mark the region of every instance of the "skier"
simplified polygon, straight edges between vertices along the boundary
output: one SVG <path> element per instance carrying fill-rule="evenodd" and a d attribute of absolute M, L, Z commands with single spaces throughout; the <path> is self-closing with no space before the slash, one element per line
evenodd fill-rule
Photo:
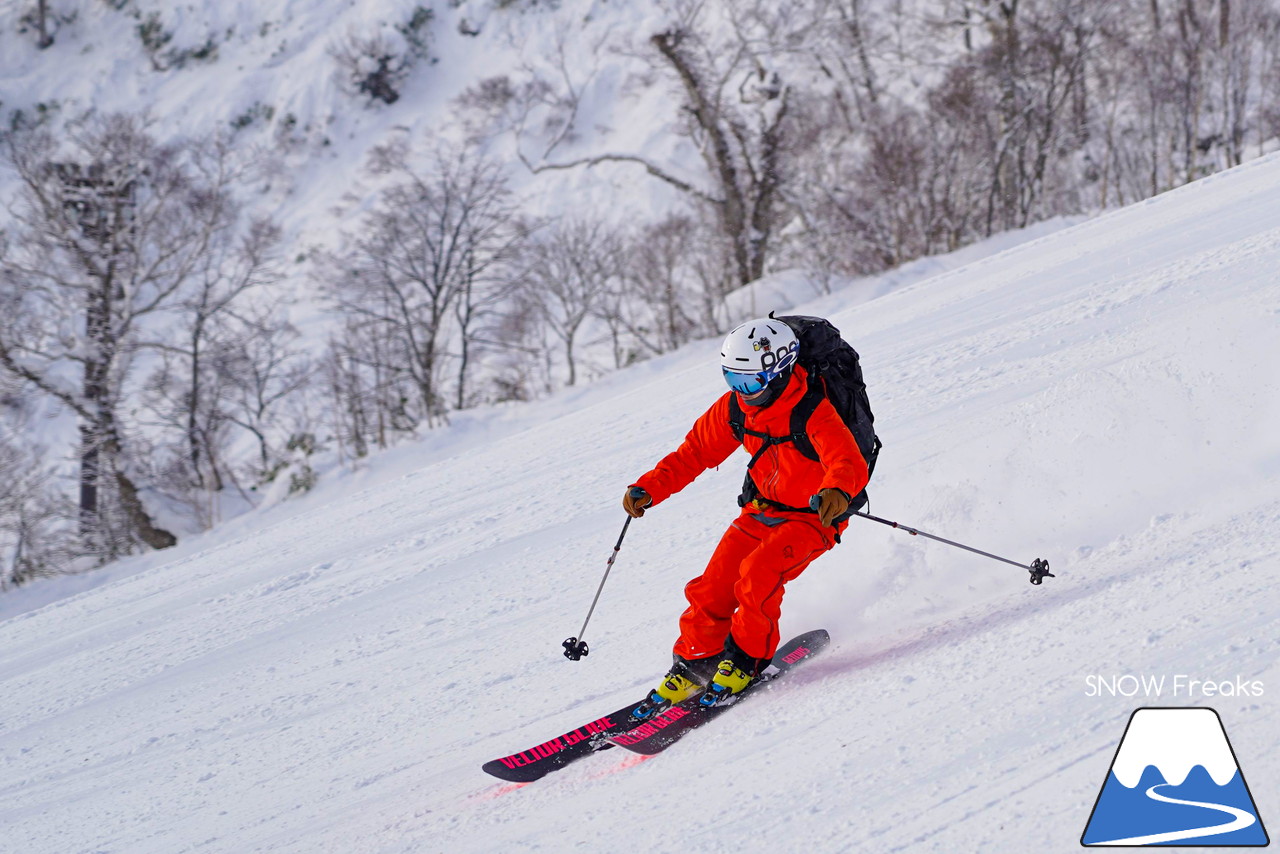
<path fill-rule="evenodd" d="M 729 333 L 722 346 L 721 368 L 730 390 L 697 419 L 681 446 L 632 484 L 622 500 L 626 512 L 634 519 L 691 483 L 702 471 L 719 465 L 740 445 L 753 457 L 747 468 L 756 493 L 723 535 L 704 572 L 684 587 L 689 605 L 679 620 L 680 633 L 673 649 L 673 667 L 633 714 L 641 719 L 702 692 L 701 704 L 713 706 L 742 691 L 769 663 L 778 646 L 780 608 L 785 584 L 799 576 L 814 559 L 832 548 L 848 521 L 839 519 L 868 482 L 868 467 L 848 427 L 824 396 L 804 428 L 820 461 L 809 460 L 790 440 L 792 411 L 805 395 L 809 378 L 798 362 L 799 343 L 793 330 L 780 320 L 764 318 L 746 322 Z M 731 398 L 736 395 L 745 418 L 743 437 L 739 441 L 730 423 Z"/>

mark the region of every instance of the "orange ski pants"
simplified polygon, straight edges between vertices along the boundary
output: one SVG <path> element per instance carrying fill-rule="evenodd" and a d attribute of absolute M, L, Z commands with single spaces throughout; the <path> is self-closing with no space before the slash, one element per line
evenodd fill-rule
<path fill-rule="evenodd" d="M 743 653 L 758 659 L 771 659 L 780 641 L 778 624 L 785 584 L 799 576 L 812 561 L 834 546 L 833 529 L 823 529 L 813 515 L 774 512 L 762 513 L 750 504 L 727 529 L 703 573 L 684 587 L 689 606 L 680 617 L 680 635 L 673 652 L 688 660 L 720 654 L 730 633 Z"/>

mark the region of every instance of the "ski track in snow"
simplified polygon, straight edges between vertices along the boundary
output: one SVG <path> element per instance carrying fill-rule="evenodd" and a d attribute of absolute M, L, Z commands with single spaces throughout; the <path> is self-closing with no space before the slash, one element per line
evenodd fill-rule
<path fill-rule="evenodd" d="M 1086 697 L 1086 675 L 1141 673 L 1264 681 L 1268 695 L 1214 699 L 1265 815 L 1280 787 L 1280 643 L 1276 630 L 1280 560 L 1280 416 L 1279 157 L 1274 156 L 849 308 L 822 301 L 862 354 L 886 447 L 872 492 L 874 513 L 1023 559 L 1048 557 L 1057 576 L 1036 589 L 1021 571 L 864 522 L 789 588 L 783 633 L 828 627 L 834 646 L 785 682 L 647 763 L 607 751 L 527 787 L 502 786 L 479 772 L 482 762 L 530 746 L 640 695 L 666 666 L 685 581 L 700 569 L 730 517 L 745 458 L 737 456 L 632 526 L 587 633 L 592 655 L 574 664 L 560 656 L 560 640 L 578 629 L 620 526 L 622 489 L 674 445 L 720 390 L 710 341 L 528 409 L 528 422 L 471 445 L 441 430 L 363 489 L 338 482 L 300 504 L 214 534 L 116 581 L 0 623 L 0 851 L 234 852 L 747 851 L 1073 851 L 1135 698 Z"/>

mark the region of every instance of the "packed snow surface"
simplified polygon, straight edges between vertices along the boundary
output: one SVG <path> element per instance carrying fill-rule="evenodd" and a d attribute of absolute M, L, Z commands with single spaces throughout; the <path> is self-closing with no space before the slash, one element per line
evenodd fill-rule
<path fill-rule="evenodd" d="M 648 762 L 610 750 L 520 789 L 483 775 L 482 762 L 529 747 L 639 696 L 666 667 L 685 581 L 699 571 L 732 516 L 746 456 L 735 457 L 632 525 L 586 635 L 593 652 L 576 664 L 561 656 L 560 640 L 577 632 L 623 520 L 622 491 L 670 448 L 722 390 L 711 340 L 537 404 L 468 415 L 319 492 L 111 571 L 106 583 L 0 622 L 0 849 L 17 853 L 647 851 L 1074 851 L 1129 716 L 1138 705 L 1206 705 L 1218 709 L 1264 820 L 1280 823 L 1280 571 L 1280 204 L 1280 157 L 1273 156 L 865 301 L 865 291 L 832 294 L 798 308 L 829 315 L 860 350 L 885 446 L 872 489 L 872 513 L 1018 559 L 1049 558 L 1057 577 L 1033 588 L 1024 571 L 863 521 L 789 588 L 783 633 L 827 627 L 834 646 L 788 679 Z M 1087 679 L 1167 675 L 1162 696 L 1112 696 Z M 1176 673 L 1216 683 L 1216 693 L 1171 694 Z"/>

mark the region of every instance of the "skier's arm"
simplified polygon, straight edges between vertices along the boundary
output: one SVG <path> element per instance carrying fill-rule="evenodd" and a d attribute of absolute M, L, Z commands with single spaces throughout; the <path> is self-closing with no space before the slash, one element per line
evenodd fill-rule
<path fill-rule="evenodd" d="M 733 392 L 728 392 L 716 401 L 695 423 L 678 449 L 665 457 L 651 470 L 632 484 L 645 490 L 652 498 L 652 507 L 688 485 L 706 469 L 716 467 L 726 459 L 739 445 L 729 424 L 729 396 Z"/>
<path fill-rule="evenodd" d="M 867 485 L 869 478 L 868 467 L 851 433 L 828 400 L 823 399 L 808 422 L 806 431 L 825 469 L 824 477 L 820 489 L 837 488 L 851 498 L 859 494 Z"/>

